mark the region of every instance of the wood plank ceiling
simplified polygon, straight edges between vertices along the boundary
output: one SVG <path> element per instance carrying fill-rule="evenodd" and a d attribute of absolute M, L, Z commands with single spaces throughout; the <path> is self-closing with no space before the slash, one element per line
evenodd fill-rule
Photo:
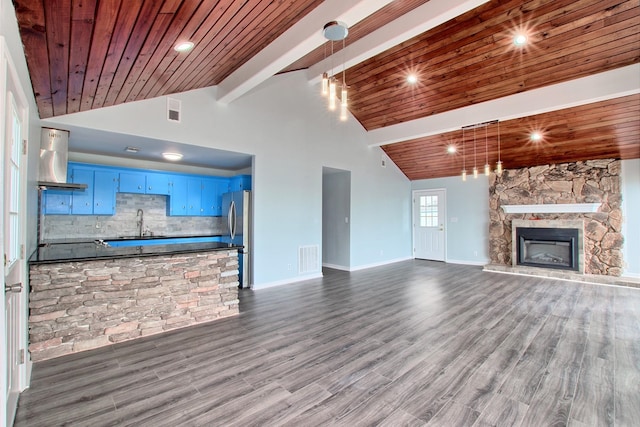
<path fill-rule="evenodd" d="M 218 84 L 323 1 L 199 0 L 13 0 L 41 119 L 190 90 Z M 630 65 L 640 63 L 640 6 L 637 0 L 493 0 L 345 70 L 350 90 L 350 111 L 366 130 L 373 130 Z M 640 158 L 640 97 L 633 95 L 500 123 L 501 158 L 506 168 L 597 158 Z M 462 148 L 462 134 L 458 131 L 389 145 L 382 148 L 410 179 L 459 175 L 462 166 L 462 154 L 446 155 L 446 146 L 453 142 Z M 353 43 L 429 0 L 396 0 L 351 28 L 347 43 Z M 327 46 L 318 47 L 283 70 L 305 69 L 322 60 Z M 497 126 L 488 126 L 486 156 L 492 164 L 497 160 L 497 146 L 488 142 L 497 138 Z M 477 163 L 481 168 L 485 161 L 484 128 L 481 136 L 476 132 Z M 542 126 L 545 139 L 536 145 L 527 142 L 527 131 Z M 197 44 L 190 53 L 175 53 L 173 45 L 186 38 Z M 515 48 L 512 38 L 517 31 L 526 31 L 530 42 L 523 48 Z M 469 155 L 470 134 L 464 135 L 466 169 L 472 169 L 474 161 Z M 419 79 L 416 85 L 407 84 L 406 77 L 409 72 L 417 73 Z"/>

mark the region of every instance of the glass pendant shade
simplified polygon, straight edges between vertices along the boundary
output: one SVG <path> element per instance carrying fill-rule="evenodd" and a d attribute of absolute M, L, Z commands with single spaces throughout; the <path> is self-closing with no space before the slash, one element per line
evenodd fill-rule
<path fill-rule="evenodd" d="M 462 172 L 462 181 L 466 181 L 467 177 L 467 172 L 468 171 L 464 170 Z"/>
<path fill-rule="evenodd" d="M 485 164 L 484 167 L 484 174 L 487 176 L 491 175 L 490 174 L 490 166 L 489 164 Z"/>
<path fill-rule="evenodd" d="M 348 117 L 347 112 L 347 108 L 345 105 L 341 104 L 340 109 L 340 120 L 342 121 L 346 121 Z"/>
<path fill-rule="evenodd" d="M 478 176 L 478 169 L 479 168 L 475 167 L 473 169 L 473 176 L 476 180 Z"/>
<path fill-rule="evenodd" d="M 498 161 L 496 165 L 496 174 L 500 176 L 502 173 L 503 172 L 502 163 L 501 161 Z"/>
<path fill-rule="evenodd" d="M 348 99 L 347 88 L 344 86 L 343 85 L 341 92 L 341 106 L 346 107 L 347 107 L 347 97 Z"/>
<path fill-rule="evenodd" d="M 321 92 L 322 96 L 327 96 L 329 91 L 329 80 L 327 72 L 323 73 L 322 78 Z"/>
<path fill-rule="evenodd" d="M 334 111 L 336 108 L 336 85 L 335 81 L 330 81 L 329 84 L 329 110 Z"/>

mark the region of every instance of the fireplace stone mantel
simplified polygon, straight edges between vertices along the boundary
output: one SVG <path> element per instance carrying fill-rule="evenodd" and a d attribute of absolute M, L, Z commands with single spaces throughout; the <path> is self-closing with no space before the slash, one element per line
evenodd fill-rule
<path fill-rule="evenodd" d="M 510 205 L 503 205 L 501 206 L 505 213 L 511 214 L 530 213 L 590 213 L 597 212 L 602 203 L 580 203 L 568 204 L 532 204 Z"/>

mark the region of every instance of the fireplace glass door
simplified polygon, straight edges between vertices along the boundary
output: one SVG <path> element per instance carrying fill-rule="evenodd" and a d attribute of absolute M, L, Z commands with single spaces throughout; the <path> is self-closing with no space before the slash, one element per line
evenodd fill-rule
<path fill-rule="evenodd" d="M 578 244 L 577 246 L 578 233 L 578 229 L 534 228 L 522 228 L 518 227 L 516 231 L 517 232 L 518 256 L 517 263 L 520 265 L 572 270 L 578 271 Z"/>

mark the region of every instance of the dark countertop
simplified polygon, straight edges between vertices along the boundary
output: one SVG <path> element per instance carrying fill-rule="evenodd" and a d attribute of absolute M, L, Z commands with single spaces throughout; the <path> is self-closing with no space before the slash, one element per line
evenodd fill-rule
<path fill-rule="evenodd" d="M 96 240 L 108 241 L 117 240 L 151 240 L 162 239 L 185 238 L 221 237 L 226 235 L 224 234 L 208 234 L 206 235 L 165 235 L 143 236 L 127 236 L 90 238 L 92 237 L 69 238 L 63 239 L 53 239 L 47 240 L 43 243 L 50 244 L 61 244 L 84 243 L 92 243 Z"/>
<path fill-rule="evenodd" d="M 36 250 L 29 259 L 29 264 L 39 264 L 78 261 L 85 261 L 124 258 L 143 257 L 189 253 L 207 252 L 243 248 L 240 246 L 226 243 L 214 242 L 186 243 L 160 245 L 117 247 L 110 247 L 97 244 L 93 242 L 81 242 L 83 243 L 45 244 Z"/>

